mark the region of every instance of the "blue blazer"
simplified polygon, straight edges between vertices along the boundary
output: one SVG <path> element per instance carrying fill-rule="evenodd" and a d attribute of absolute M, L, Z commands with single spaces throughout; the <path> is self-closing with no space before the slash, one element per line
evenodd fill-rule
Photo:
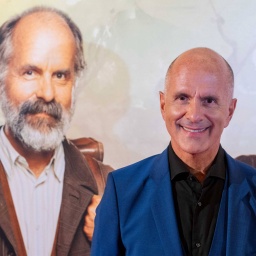
<path fill-rule="evenodd" d="M 91 256 L 114 256 L 118 255 L 141 256 L 168 256 L 172 255 L 176 256 L 180 256 L 184 255 L 179 235 L 173 200 L 171 180 L 169 172 L 168 153 L 167 148 L 162 154 L 151 157 L 129 166 L 118 170 L 109 174 L 107 184 L 103 198 L 97 210 L 96 223 L 92 245 Z M 227 163 L 227 173 L 214 235 L 209 255 L 212 256 L 235 256 L 256 255 L 256 170 L 247 165 L 235 160 L 226 153 Z"/>

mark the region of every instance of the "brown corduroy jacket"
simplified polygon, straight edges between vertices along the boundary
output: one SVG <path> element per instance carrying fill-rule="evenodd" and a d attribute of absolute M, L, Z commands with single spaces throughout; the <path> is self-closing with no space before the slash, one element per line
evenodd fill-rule
<path fill-rule="evenodd" d="M 65 156 L 65 169 L 63 189 L 58 228 L 56 235 L 56 256 L 79 255 L 90 255 L 90 243 L 83 231 L 84 219 L 87 207 L 90 203 L 92 195 L 98 193 L 97 185 L 90 166 L 87 161 L 76 147 L 69 140 L 64 140 L 63 144 Z M 26 255 L 18 255 L 17 250 L 17 242 L 13 234 L 13 229 L 10 223 L 10 218 L 2 187 L 0 183 L 0 256 L 8 256 L 13 255 L 24 256 Z M 97 166 L 105 168 L 105 166 L 97 161 Z"/>

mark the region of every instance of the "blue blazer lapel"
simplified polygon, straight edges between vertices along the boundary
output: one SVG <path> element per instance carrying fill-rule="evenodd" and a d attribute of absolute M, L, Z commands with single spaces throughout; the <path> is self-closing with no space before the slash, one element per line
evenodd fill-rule
<path fill-rule="evenodd" d="M 244 165 L 238 163 L 228 156 L 228 171 L 229 175 L 228 194 L 228 202 L 227 237 L 227 248 L 226 255 L 255 255 L 256 253 L 256 201 L 255 203 L 256 193 L 255 189 L 256 179 L 255 170 L 251 170 Z"/>
<path fill-rule="evenodd" d="M 213 238 L 211 248 L 209 254 L 209 256 L 214 256 L 218 255 L 220 256 L 225 255 L 226 243 L 226 232 L 227 230 L 226 225 L 227 201 L 228 175 L 227 173 L 221 200 L 220 205 L 217 221 Z"/>
<path fill-rule="evenodd" d="M 212 245 L 209 256 L 220 255 L 230 256 L 237 255 L 249 255 L 248 253 L 254 251 L 256 238 L 255 234 L 256 226 L 256 221 L 255 180 L 255 173 L 254 176 L 254 185 L 248 174 L 245 176 L 245 169 L 249 169 L 244 165 L 239 164 L 229 156 L 227 154 L 227 161 L 228 165 L 225 185 L 221 201 L 219 213 Z M 253 178 L 253 173 L 256 170 L 252 170 L 252 180 Z"/>
<path fill-rule="evenodd" d="M 170 177 L 169 173 L 168 154 L 167 148 L 158 158 L 151 173 L 151 177 L 154 181 L 156 186 L 155 188 L 151 207 L 153 215 L 154 220 L 166 255 L 174 255 L 179 256 L 183 254 L 176 218 L 174 205 L 172 197 L 172 190 Z"/>

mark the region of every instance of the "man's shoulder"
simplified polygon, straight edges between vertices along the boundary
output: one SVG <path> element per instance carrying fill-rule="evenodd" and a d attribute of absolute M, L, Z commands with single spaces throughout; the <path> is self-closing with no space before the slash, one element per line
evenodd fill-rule
<path fill-rule="evenodd" d="M 148 177 L 156 168 L 162 168 L 160 167 L 163 161 L 167 163 L 168 159 L 167 158 L 166 149 L 163 153 L 154 155 L 146 158 L 127 166 L 123 167 L 112 172 L 114 179 L 118 179 L 121 178 L 121 179 L 129 177 L 134 177 L 135 179 Z"/>
<path fill-rule="evenodd" d="M 95 179 L 92 171 L 90 166 L 84 156 L 74 144 L 68 140 L 65 139 L 63 142 L 63 145 L 65 157 L 65 181 L 69 180 L 69 182 L 74 182 L 78 184 L 82 184 L 86 185 L 96 192 L 97 190 L 96 186 L 97 187 Z"/>
<path fill-rule="evenodd" d="M 247 164 L 233 158 L 227 154 L 226 153 L 228 168 L 228 173 L 231 184 L 232 183 L 242 182 L 245 179 L 250 181 L 250 183 L 254 184 L 255 187 L 256 185 L 256 169 L 253 167 Z"/>
<path fill-rule="evenodd" d="M 63 142 L 63 147 L 64 151 L 65 159 L 66 166 L 70 166 L 76 170 L 72 170 L 72 174 L 75 171 L 81 173 L 81 174 L 85 172 L 84 170 L 87 169 L 89 169 L 89 167 L 85 158 L 78 148 L 69 140 L 67 139 L 66 138 Z M 88 172 L 88 171 L 89 170 L 85 171 Z M 78 167 L 80 168 L 75 168 Z"/>
<path fill-rule="evenodd" d="M 66 162 L 73 166 L 71 175 L 79 175 L 80 178 L 83 177 L 83 179 L 91 180 L 92 177 L 96 182 L 99 193 L 103 193 L 105 186 L 107 178 L 108 173 L 114 169 L 112 167 L 103 163 L 100 159 L 95 157 L 96 153 L 90 153 L 95 151 L 93 147 L 88 146 L 86 149 L 80 145 L 74 144 L 74 139 L 73 141 L 66 139 L 63 142 L 63 144 L 65 155 Z"/>
<path fill-rule="evenodd" d="M 256 169 L 253 167 L 232 157 L 228 154 L 226 152 L 226 156 L 229 169 L 230 168 L 238 170 L 238 172 L 244 173 L 246 175 L 256 175 Z"/>
<path fill-rule="evenodd" d="M 73 144 L 71 140 L 65 138 L 62 143 L 64 150 L 65 156 L 78 157 L 82 157 L 82 154 L 77 147 Z"/>

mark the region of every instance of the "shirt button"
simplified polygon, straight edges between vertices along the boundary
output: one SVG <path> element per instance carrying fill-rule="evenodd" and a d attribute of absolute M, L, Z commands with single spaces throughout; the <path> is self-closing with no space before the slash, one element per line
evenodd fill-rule
<path fill-rule="evenodd" d="M 197 243 L 195 244 L 197 248 L 200 248 L 201 247 L 201 243 Z"/>
<path fill-rule="evenodd" d="M 199 202 L 196 204 L 200 207 L 203 205 L 201 204 L 203 203 Z"/>

